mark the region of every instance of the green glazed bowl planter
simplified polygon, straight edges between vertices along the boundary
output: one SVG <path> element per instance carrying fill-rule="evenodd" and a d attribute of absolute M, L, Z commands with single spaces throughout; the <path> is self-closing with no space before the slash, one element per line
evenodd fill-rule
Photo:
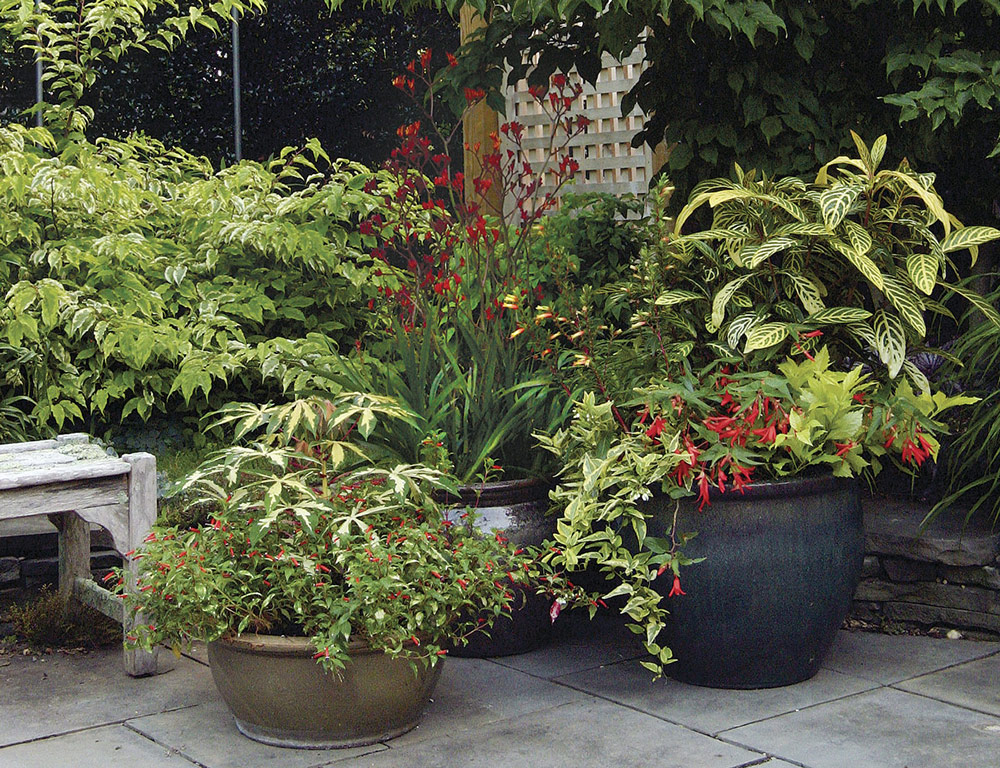
<path fill-rule="evenodd" d="M 821 476 L 748 486 L 744 493 L 712 494 L 711 504 L 699 513 L 693 501 L 682 500 L 677 522 L 679 532 L 698 532 L 685 548 L 685 554 L 706 559 L 682 570 L 683 594 L 664 599 L 670 612 L 663 639 L 678 660 L 666 667 L 666 673 L 679 681 L 703 686 L 739 689 L 770 688 L 801 682 L 815 676 L 849 610 L 860 576 L 863 554 L 863 526 L 858 486 L 855 480 Z M 646 503 L 650 529 L 669 530 L 673 523 L 675 502 L 659 495 Z M 663 578 L 653 583 L 665 592 L 670 586 Z"/>
<path fill-rule="evenodd" d="M 404 657 L 394 658 L 361 642 L 351 643 L 349 664 L 339 674 L 327 672 L 314 660 L 315 649 L 308 638 L 248 634 L 207 644 L 210 666 L 217 688 L 233 714 L 239 731 L 251 739 L 275 746 L 314 749 L 361 746 L 396 737 L 416 727 L 439 677 L 443 660 L 432 667 L 414 665 Z"/>

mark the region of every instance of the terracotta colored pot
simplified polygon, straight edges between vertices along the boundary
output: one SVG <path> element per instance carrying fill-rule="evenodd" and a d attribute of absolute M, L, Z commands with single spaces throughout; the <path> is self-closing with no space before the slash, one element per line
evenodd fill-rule
<path fill-rule="evenodd" d="M 678 531 L 698 533 L 685 548 L 685 555 L 706 560 L 682 569 L 681 580 L 685 594 L 663 599 L 670 612 L 662 639 L 678 659 L 665 669 L 668 675 L 684 682 L 719 688 L 769 688 L 801 682 L 816 674 L 846 615 L 859 580 L 863 556 L 863 532 L 860 500 L 856 480 L 821 477 L 751 485 L 742 496 L 738 491 L 715 495 L 701 513 L 690 499 L 680 504 Z M 675 502 L 666 497 L 655 497 L 646 504 L 650 531 L 668 531 L 672 522 Z M 665 576 L 652 584 L 665 593 L 673 583 Z"/>
<path fill-rule="evenodd" d="M 235 718 L 238 729 L 251 739 L 276 746 L 317 749 L 366 745 L 399 736 L 417 725 L 439 676 L 443 659 L 431 669 L 417 664 L 418 673 L 406 658 L 393 658 L 362 643 L 352 643 L 349 649 L 351 659 L 339 674 L 326 672 L 313 657 L 314 648 L 307 638 L 248 634 L 208 644 L 209 663 L 216 686 Z"/>

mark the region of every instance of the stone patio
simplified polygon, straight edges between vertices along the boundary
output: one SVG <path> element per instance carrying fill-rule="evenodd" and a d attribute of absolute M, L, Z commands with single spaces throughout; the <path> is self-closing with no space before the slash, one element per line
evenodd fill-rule
<path fill-rule="evenodd" d="M 504 766 L 508 768 L 647 768 L 736 768 L 746 766 L 818 768 L 986 768 L 1000 765 L 1000 643 L 842 632 L 819 676 L 800 685 L 761 691 L 726 691 L 694 687 L 667 680 L 653 681 L 637 661 L 639 650 L 613 621 L 575 624 L 552 646 L 521 656 L 485 660 L 449 659 L 421 726 L 386 744 L 348 750 L 300 751 L 268 747 L 241 737 L 216 692 L 201 652 L 180 659 L 171 671 L 153 678 L 131 679 L 122 674 L 120 650 L 78 656 L 2 657 L 0 671 L 0 768 L 107 768 L 111 766 L 233 768 L 444 768 Z"/>

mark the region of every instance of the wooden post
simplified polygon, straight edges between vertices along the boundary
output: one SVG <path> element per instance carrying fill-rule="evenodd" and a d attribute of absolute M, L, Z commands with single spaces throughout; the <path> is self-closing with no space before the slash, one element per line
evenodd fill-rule
<path fill-rule="evenodd" d="M 90 579 L 91 575 L 90 566 L 90 526 L 74 512 L 69 511 L 49 517 L 58 530 L 58 587 L 60 596 L 64 604 L 68 607 L 73 594 L 76 578 Z M 89 436 L 81 432 L 56 436 L 56 445 L 64 445 L 89 443 Z"/>
<path fill-rule="evenodd" d="M 128 483 L 128 542 L 130 551 L 139 549 L 156 518 L 156 458 L 148 453 L 125 454 L 122 459 L 131 465 Z M 153 653 L 137 650 L 126 650 L 124 657 L 125 672 L 134 677 L 156 674 L 157 670 L 157 652 L 154 648 Z M 126 585 L 129 592 L 134 594 L 138 573 L 138 560 L 127 556 L 127 570 Z M 136 625 L 143 623 L 143 616 L 126 611 L 123 624 L 125 634 L 130 634 Z"/>
<path fill-rule="evenodd" d="M 477 203 L 481 204 L 485 212 L 502 216 L 502 190 L 495 186 L 486 191 L 485 195 L 478 195 L 471 181 L 478 176 L 482 169 L 481 158 L 484 153 L 492 152 L 493 136 L 498 134 L 499 128 L 498 114 L 488 107 L 484 101 L 467 111 L 463 120 L 465 195 L 466 204 Z M 460 9 L 460 29 L 461 41 L 463 45 L 470 33 L 485 26 L 485 21 L 472 7 L 466 4 Z"/>

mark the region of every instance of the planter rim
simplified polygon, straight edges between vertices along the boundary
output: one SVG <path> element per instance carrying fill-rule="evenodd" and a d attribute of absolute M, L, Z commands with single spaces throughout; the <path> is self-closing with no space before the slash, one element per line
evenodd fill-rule
<path fill-rule="evenodd" d="M 745 486 L 742 493 L 731 488 L 724 492 L 720 491 L 717 486 L 710 486 L 709 495 L 711 504 L 750 499 L 762 499 L 819 494 L 850 487 L 857 484 L 857 477 L 844 478 L 828 474 L 816 475 L 793 476 L 779 480 L 755 482 Z"/>
<path fill-rule="evenodd" d="M 226 645 L 237 651 L 264 654 L 275 656 L 292 656 L 313 655 L 315 651 L 311 638 L 303 636 L 269 635 L 250 633 L 222 637 L 215 641 Z M 347 652 L 352 655 L 383 654 L 385 650 L 373 648 L 366 640 L 357 639 L 349 641 Z M 413 641 L 407 641 L 403 647 L 414 646 Z"/>
<path fill-rule="evenodd" d="M 504 502 L 509 494 L 524 494 L 533 498 L 547 498 L 548 492 L 555 487 L 557 483 L 553 477 L 546 478 L 535 478 L 492 481 L 485 483 L 473 483 L 459 486 L 457 494 L 442 492 L 435 492 L 434 497 L 442 503 L 453 504 L 475 504 L 478 498 L 481 506 L 491 506 L 490 502 L 499 496 Z"/>

